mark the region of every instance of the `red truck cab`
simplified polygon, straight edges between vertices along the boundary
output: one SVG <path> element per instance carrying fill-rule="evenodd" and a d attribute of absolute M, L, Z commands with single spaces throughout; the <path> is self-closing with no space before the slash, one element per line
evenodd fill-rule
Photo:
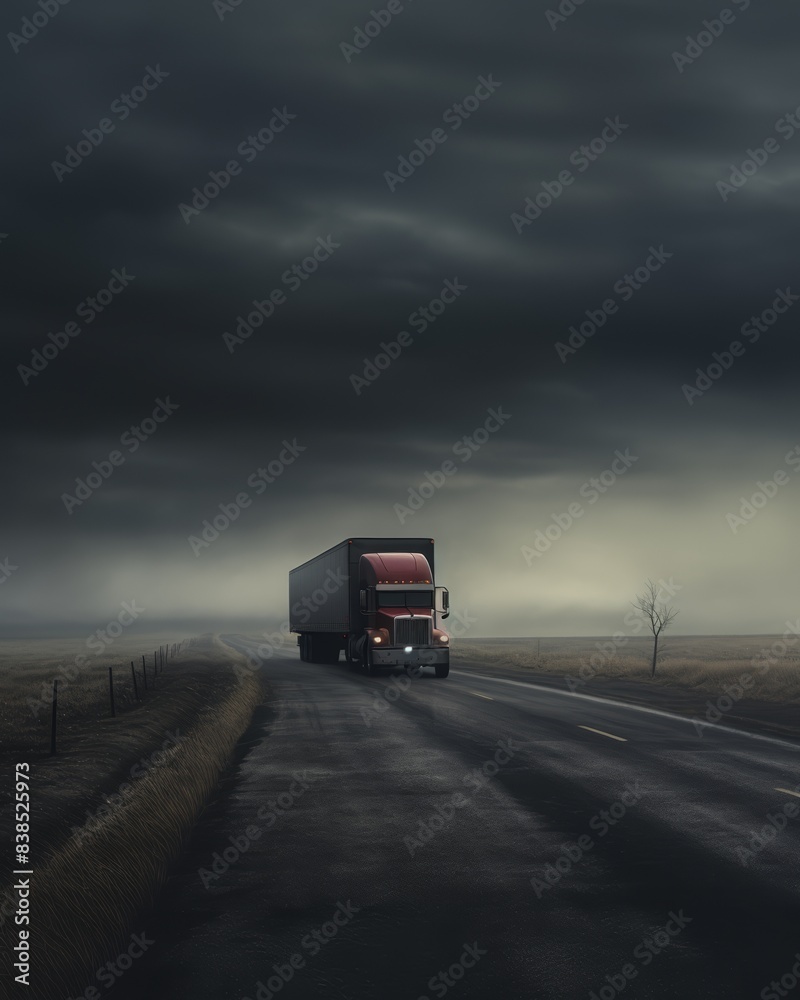
<path fill-rule="evenodd" d="M 449 672 L 449 636 L 443 629 L 436 627 L 436 615 L 446 618 L 449 613 L 448 593 L 445 587 L 435 588 L 431 569 L 425 556 L 415 552 L 393 552 L 389 553 L 369 553 L 361 556 L 359 566 L 360 606 L 367 619 L 363 639 L 352 652 L 370 673 L 377 667 L 401 665 L 407 668 L 434 666 L 437 677 L 446 677 Z"/>

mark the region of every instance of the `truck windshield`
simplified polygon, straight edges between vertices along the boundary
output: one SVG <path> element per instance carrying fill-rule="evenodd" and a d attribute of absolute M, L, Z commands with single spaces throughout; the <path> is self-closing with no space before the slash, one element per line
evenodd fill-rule
<path fill-rule="evenodd" d="M 433 591 L 408 591 L 396 590 L 388 591 L 378 589 L 377 594 L 377 604 L 378 608 L 397 607 L 422 608 L 431 609 L 433 605 Z"/>

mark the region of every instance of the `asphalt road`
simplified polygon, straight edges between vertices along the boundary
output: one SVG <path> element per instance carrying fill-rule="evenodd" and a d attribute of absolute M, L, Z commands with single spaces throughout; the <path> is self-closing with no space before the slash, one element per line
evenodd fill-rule
<path fill-rule="evenodd" d="M 708 729 L 700 738 L 691 722 L 663 714 L 455 669 L 448 679 L 365 678 L 348 667 L 302 664 L 293 651 L 264 665 L 274 696 L 248 735 L 249 745 L 218 801 L 205 816 L 145 931 L 155 942 L 113 989 L 118 998 L 143 996 L 221 1000 L 323 997 L 378 1000 L 382 998 L 614 998 L 765 998 L 796 994 L 800 930 L 800 746 L 723 729 Z M 248 644 L 242 637 L 226 637 L 240 649 Z"/>

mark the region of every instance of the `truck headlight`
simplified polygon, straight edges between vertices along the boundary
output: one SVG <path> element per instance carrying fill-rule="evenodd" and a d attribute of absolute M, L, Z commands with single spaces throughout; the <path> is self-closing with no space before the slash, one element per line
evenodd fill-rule
<path fill-rule="evenodd" d="M 438 636 L 438 641 L 441 643 L 445 644 L 449 642 L 449 635 L 445 634 L 442 634 Z"/>
<path fill-rule="evenodd" d="M 404 652 L 406 653 L 410 653 L 412 652 L 412 648 L 411 646 L 408 646 L 404 647 Z"/>
<path fill-rule="evenodd" d="M 382 641 L 382 637 L 378 635 L 374 636 L 373 635 L 372 641 L 377 644 L 380 644 Z"/>

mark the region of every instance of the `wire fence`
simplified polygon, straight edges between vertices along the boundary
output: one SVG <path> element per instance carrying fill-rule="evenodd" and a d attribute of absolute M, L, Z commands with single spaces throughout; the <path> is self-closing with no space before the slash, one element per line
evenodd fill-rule
<path fill-rule="evenodd" d="M 107 692 L 109 717 L 117 718 L 118 709 L 133 707 L 154 696 L 159 689 L 160 684 L 159 680 L 180 652 L 193 646 L 196 641 L 195 637 L 178 642 L 161 645 L 150 654 L 141 654 L 141 666 L 137 660 L 130 660 L 130 671 L 125 667 L 108 667 L 108 683 Z M 50 756 L 55 756 L 58 751 L 59 729 L 59 679 L 55 678 L 52 683 L 52 698 L 50 708 Z"/>

